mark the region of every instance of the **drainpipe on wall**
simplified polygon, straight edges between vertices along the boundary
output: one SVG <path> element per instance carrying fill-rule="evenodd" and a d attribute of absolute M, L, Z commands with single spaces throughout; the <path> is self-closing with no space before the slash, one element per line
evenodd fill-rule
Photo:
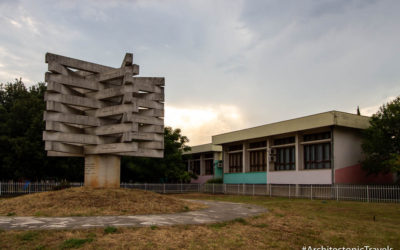
<path fill-rule="evenodd" d="M 332 184 L 335 184 L 335 168 L 334 159 L 335 157 L 334 152 L 335 154 L 334 145 L 334 126 L 331 126 L 331 156 L 331 162 L 332 178 Z"/>

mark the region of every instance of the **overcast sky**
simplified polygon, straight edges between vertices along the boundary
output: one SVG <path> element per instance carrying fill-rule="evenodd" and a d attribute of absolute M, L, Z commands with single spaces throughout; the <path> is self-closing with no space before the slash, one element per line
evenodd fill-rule
<path fill-rule="evenodd" d="M 264 1 L 101 1 L 39 1 L 0 0 L 0 82 L 6 83 L 20 77 L 28 86 L 44 80 L 47 67 L 44 61 L 45 52 L 50 52 L 116 67 L 120 65 L 125 53 L 130 52 L 134 54 L 134 63 L 140 64 L 140 76 L 166 77 L 166 124 L 183 130 L 183 134 L 188 136 L 192 145 L 211 142 L 211 135 L 332 110 L 337 110 L 354 113 L 359 104 L 362 114 L 373 114 L 380 105 L 400 94 L 400 1 L 339 0 L 335 1 Z"/>

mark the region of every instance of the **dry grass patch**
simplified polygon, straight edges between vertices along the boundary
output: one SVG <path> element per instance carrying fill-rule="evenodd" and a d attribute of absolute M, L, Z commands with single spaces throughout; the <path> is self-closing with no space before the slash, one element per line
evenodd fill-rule
<path fill-rule="evenodd" d="M 201 204 L 181 200 L 175 197 L 162 195 L 147 191 L 131 189 L 97 189 L 82 187 L 77 188 L 72 188 L 56 191 L 32 194 L 0 200 L 0 215 L 3 216 L 89 216 L 106 215 L 126 215 L 149 214 L 171 213 L 182 212 L 204 208 Z"/>
<path fill-rule="evenodd" d="M 81 230 L 27 231 L 38 233 L 29 234 L 25 231 L 0 231 L 0 249 L 12 248 L 17 249 L 31 248 L 59 249 L 73 244 L 81 244 L 82 249 L 246 249 L 300 249 L 304 246 L 319 247 L 323 246 L 340 247 L 354 247 L 368 245 L 372 247 L 384 247 L 388 245 L 395 249 L 400 249 L 400 204 L 375 204 L 371 203 L 299 200 L 291 200 L 283 198 L 255 197 L 192 194 L 194 195 L 179 195 L 174 197 L 209 199 L 225 201 L 250 203 L 265 206 L 270 211 L 254 217 L 206 225 L 163 226 L 139 228 L 119 228 L 113 233 L 106 232 L 104 228 Z M 376 220 L 372 220 L 375 214 Z"/>

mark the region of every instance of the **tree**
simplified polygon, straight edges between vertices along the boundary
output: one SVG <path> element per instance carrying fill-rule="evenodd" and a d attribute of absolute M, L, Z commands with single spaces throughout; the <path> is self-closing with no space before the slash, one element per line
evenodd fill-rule
<path fill-rule="evenodd" d="M 182 153 L 190 150 L 190 147 L 185 144 L 189 141 L 187 137 L 182 135 L 180 129 L 173 129 L 170 127 L 165 127 L 164 132 L 164 158 L 159 159 L 155 158 L 125 157 L 122 160 L 121 177 L 123 181 L 150 182 L 189 182 L 191 177 L 182 158 Z"/>
<path fill-rule="evenodd" d="M 73 181 L 79 181 L 83 179 L 83 160 L 78 158 L 52 157 L 47 157 L 42 139 L 42 133 L 44 128 L 43 113 L 45 105 L 44 98 L 46 87 L 44 83 L 39 83 L 27 89 L 21 79 L 17 79 L 12 83 L 0 84 L 0 180 L 20 180 L 27 179 L 36 181 L 40 180 L 57 179 L 55 180 L 66 179 Z"/>
<path fill-rule="evenodd" d="M 394 100 L 380 107 L 379 111 L 371 117 L 370 123 L 370 127 L 364 131 L 364 136 L 362 146 L 363 151 L 366 157 L 362 163 L 363 169 L 367 171 L 370 174 L 386 173 L 393 172 L 391 173 L 400 172 L 400 96 Z"/>

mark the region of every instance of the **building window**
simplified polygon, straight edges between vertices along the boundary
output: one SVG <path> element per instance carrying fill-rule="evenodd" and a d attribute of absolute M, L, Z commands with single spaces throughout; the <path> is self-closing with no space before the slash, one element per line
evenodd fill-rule
<path fill-rule="evenodd" d="M 266 171 L 266 151 L 264 150 L 258 150 L 256 151 L 250 151 L 250 172 L 257 172 Z"/>
<path fill-rule="evenodd" d="M 295 143 L 295 137 L 293 136 L 291 137 L 282 138 L 276 139 L 274 141 L 274 145 L 282 145 Z"/>
<path fill-rule="evenodd" d="M 190 170 L 197 175 L 200 175 L 200 161 L 198 160 L 194 160 L 193 162 L 193 159 L 190 163 Z"/>
<path fill-rule="evenodd" d="M 233 153 L 229 154 L 229 172 L 232 173 L 242 172 L 242 152 L 238 152 L 240 153 Z"/>
<path fill-rule="evenodd" d="M 258 148 L 265 148 L 266 146 L 266 141 L 260 141 L 258 142 L 254 142 L 249 144 L 249 148 L 251 149 Z"/>
<path fill-rule="evenodd" d="M 213 160 L 205 160 L 205 175 L 213 175 L 214 173 Z"/>
<path fill-rule="evenodd" d="M 329 132 L 322 132 L 324 133 L 320 133 L 304 135 L 303 140 L 305 142 L 319 140 L 330 139 L 331 137 L 331 133 Z"/>
<path fill-rule="evenodd" d="M 205 160 L 206 159 L 213 158 L 213 153 L 208 153 L 204 155 Z"/>
<path fill-rule="evenodd" d="M 321 143 L 317 144 L 314 144 L 304 145 L 304 169 L 327 169 L 331 168 L 331 147 L 330 143 Z"/>
<path fill-rule="evenodd" d="M 228 148 L 228 151 L 235 151 L 242 150 L 243 149 L 243 145 L 241 144 L 237 145 L 231 146 Z"/>
<path fill-rule="evenodd" d="M 276 155 L 275 170 L 295 170 L 295 147 L 293 146 L 290 147 L 276 148 Z"/>

